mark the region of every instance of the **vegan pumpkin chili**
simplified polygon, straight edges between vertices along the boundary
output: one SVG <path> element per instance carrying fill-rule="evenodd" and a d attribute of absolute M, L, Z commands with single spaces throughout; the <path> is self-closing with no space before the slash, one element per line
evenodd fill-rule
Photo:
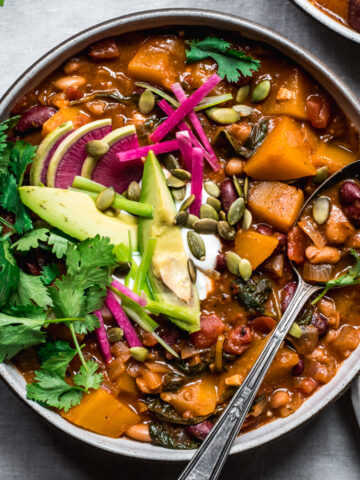
<path fill-rule="evenodd" d="M 339 22 L 353 29 L 358 32 L 360 32 L 360 0 L 308 0 L 312 3 L 322 11 Z"/>
<path fill-rule="evenodd" d="M 63 417 L 78 426 L 109 437 L 123 436 L 172 448 L 194 448 L 202 441 L 255 361 L 266 339 L 288 306 L 297 286 L 289 258 L 300 267 L 306 280 L 327 283 L 348 276 L 342 287 L 308 303 L 276 356 L 244 424 L 243 431 L 294 413 L 311 394 L 334 377 L 340 364 L 360 343 L 359 279 L 360 217 L 360 184 L 351 178 L 325 193 L 297 219 L 305 200 L 328 176 L 359 157 L 358 133 L 329 95 L 297 65 L 267 46 L 219 33 L 205 39 L 200 30 L 165 30 L 130 34 L 98 42 L 70 59 L 16 103 L 12 113 L 21 117 L 8 125 L 12 130 L 4 152 L 13 151 L 4 182 L 21 186 L 17 203 L 11 204 L 2 195 L 2 281 L 9 271 L 13 281 L 0 296 L 2 307 L 0 328 L 1 360 L 12 360 L 28 382 L 28 397 L 49 407 L 55 407 Z M 35 149 L 17 139 L 39 146 L 29 172 Z"/>

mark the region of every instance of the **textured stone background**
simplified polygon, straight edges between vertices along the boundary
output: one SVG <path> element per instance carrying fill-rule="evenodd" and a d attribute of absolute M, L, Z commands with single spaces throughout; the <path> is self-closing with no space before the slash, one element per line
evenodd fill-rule
<path fill-rule="evenodd" d="M 90 479 L 153 480 L 157 479 L 175 480 L 184 466 L 180 464 L 149 463 L 110 455 L 81 444 L 49 426 L 18 400 L 4 385 L 0 384 L 0 480 L 86 480 Z M 320 414 L 317 418 L 292 434 L 274 443 L 252 452 L 231 457 L 227 463 L 221 479 L 262 480 L 317 480 L 321 478 L 328 480 L 358 480 L 360 476 L 360 434 L 352 408 L 348 392 L 343 398 Z M 29 65 L 47 51 L 69 36 L 92 25 L 117 16 L 147 9 L 150 5 L 142 0 L 134 0 L 130 2 L 111 0 L 5 0 L 5 7 L 0 9 L 0 96 Z M 231 13 L 256 21 L 276 30 L 309 49 L 330 66 L 357 94 L 360 77 L 360 46 L 339 37 L 298 10 L 287 0 L 199 0 L 195 3 L 190 0 L 154 0 L 150 3 L 153 8 L 177 7 L 189 8 L 193 7 L 213 9 Z"/>

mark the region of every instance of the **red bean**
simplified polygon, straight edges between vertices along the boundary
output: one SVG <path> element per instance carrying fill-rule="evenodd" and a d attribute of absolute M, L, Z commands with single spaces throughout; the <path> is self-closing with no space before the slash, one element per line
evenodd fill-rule
<path fill-rule="evenodd" d="M 253 333 L 251 329 L 247 326 L 242 325 L 235 328 L 230 331 L 227 335 L 226 340 L 224 344 L 224 350 L 228 353 L 234 355 L 240 355 L 246 350 L 253 339 Z"/>
<path fill-rule="evenodd" d="M 226 269 L 226 258 L 223 252 L 219 251 L 216 258 L 215 265 L 215 269 L 219 272 L 224 272 Z"/>
<path fill-rule="evenodd" d="M 299 227 L 295 226 L 288 232 L 287 239 L 287 243 L 288 247 L 287 250 L 288 258 L 298 264 L 304 263 L 306 257 L 305 256 L 305 250 L 307 245 L 307 241 L 305 235 Z"/>
<path fill-rule="evenodd" d="M 311 324 L 317 328 L 318 329 L 319 337 L 323 337 L 327 332 L 329 327 L 329 323 L 327 317 L 326 317 L 320 313 L 314 313 L 312 317 L 312 319 Z"/>
<path fill-rule="evenodd" d="M 350 26 L 355 30 L 360 33 L 360 0 L 350 0 L 348 10 L 348 21 Z"/>
<path fill-rule="evenodd" d="M 342 185 L 340 189 L 340 198 L 343 205 L 349 205 L 355 202 L 356 201 L 360 201 L 360 188 L 355 182 L 349 181 L 345 181 Z"/>
<path fill-rule="evenodd" d="M 211 315 L 207 316 L 202 315 L 200 321 L 201 330 L 190 335 L 193 343 L 196 348 L 209 348 L 215 344 L 218 336 L 222 333 L 224 329 L 224 325 L 221 319 L 215 315 Z"/>
<path fill-rule="evenodd" d="M 258 317 L 248 323 L 257 331 L 263 333 L 267 333 L 271 332 L 274 327 L 276 326 L 276 322 L 273 318 L 266 316 L 260 316 L 262 317 Z"/>
<path fill-rule="evenodd" d="M 305 366 L 304 361 L 300 358 L 299 357 L 299 361 L 292 369 L 292 375 L 295 376 L 299 376 L 304 372 Z"/>
<path fill-rule="evenodd" d="M 168 345 L 172 346 L 176 343 L 180 336 L 179 330 L 175 328 L 171 328 L 167 330 L 162 334 L 161 333 L 161 337 Z"/>
<path fill-rule="evenodd" d="M 70 86 L 66 88 L 64 94 L 65 92 L 66 97 L 71 101 L 78 100 L 83 96 L 82 92 L 80 88 L 76 86 Z"/>
<path fill-rule="evenodd" d="M 100 41 L 90 46 L 89 56 L 96 60 L 109 59 L 113 59 L 118 57 L 120 52 L 114 40 L 114 39 L 109 38 Z"/>
<path fill-rule="evenodd" d="M 267 236 L 271 236 L 274 235 L 274 231 L 272 227 L 266 224 L 258 224 L 257 227 L 257 231 L 262 234 Z"/>
<path fill-rule="evenodd" d="M 193 425 L 186 427 L 186 431 L 190 434 L 196 438 L 203 441 L 210 432 L 213 427 L 213 423 L 207 420 L 205 421 L 200 423 L 196 425 Z"/>
<path fill-rule="evenodd" d="M 56 113 L 56 110 L 50 107 L 37 105 L 32 107 L 22 114 L 20 119 L 18 123 L 15 128 L 16 132 L 23 134 L 42 128 L 43 124 Z"/>
<path fill-rule="evenodd" d="M 235 188 L 231 180 L 229 179 L 225 179 L 220 185 L 220 195 L 223 207 L 225 211 L 228 211 L 231 205 L 238 197 L 236 193 Z"/>
<path fill-rule="evenodd" d="M 357 201 L 352 205 L 344 207 L 344 212 L 349 219 L 358 222 L 360 221 L 360 202 Z"/>
<path fill-rule="evenodd" d="M 289 305 L 294 295 L 297 288 L 297 282 L 295 281 L 291 281 L 293 282 L 288 283 L 283 289 L 281 293 L 281 308 L 283 313 L 285 312 Z"/>

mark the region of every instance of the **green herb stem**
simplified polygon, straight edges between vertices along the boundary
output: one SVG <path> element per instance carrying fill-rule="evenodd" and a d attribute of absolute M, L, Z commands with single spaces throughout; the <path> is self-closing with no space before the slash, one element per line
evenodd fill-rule
<path fill-rule="evenodd" d="M 67 325 L 71 333 L 71 334 L 73 341 L 74 344 L 82 364 L 84 367 L 86 371 L 88 371 L 88 367 L 85 360 L 83 355 L 77 338 L 76 335 L 73 324 L 69 323 Z"/>
<path fill-rule="evenodd" d="M 49 319 L 44 322 L 44 325 L 51 324 L 63 323 L 67 322 L 78 321 L 85 321 L 85 318 L 69 317 L 65 318 L 63 318 Z"/>
<path fill-rule="evenodd" d="M 133 290 L 137 294 L 139 294 L 145 283 L 146 278 L 156 246 L 157 240 L 156 238 L 149 238 L 139 266 L 136 273 Z"/>
<path fill-rule="evenodd" d="M 189 308 L 176 305 L 159 302 L 151 300 L 148 300 L 145 308 L 152 313 L 157 315 L 162 314 L 175 318 L 189 324 L 193 325 L 198 323 L 199 314 L 195 313 Z"/>

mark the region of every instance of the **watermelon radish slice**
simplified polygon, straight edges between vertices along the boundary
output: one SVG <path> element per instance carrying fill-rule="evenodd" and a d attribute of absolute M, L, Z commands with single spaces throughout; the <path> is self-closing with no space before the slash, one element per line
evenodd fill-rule
<path fill-rule="evenodd" d="M 132 181 L 138 181 L 141 179 L 143 170 L 143 163 L 140 158 L 132 161 L 130 165 L 128 162 L 121 163 L 117 156 L 118 153 L 139 147 L 138 138 L 136 134 L 136 129 L 134 125 L 129 125 L 115 130 L 102 139 L 109 144 L 109 151 L 98 160 L 88 157 L 84 163 L 81 175 L 91 179 L 106 186 L 113 186 L 117 193 L 123 193 Z"/>
<path fill-rule="evenodd" d="M 30 181 L 31 185 L 39 186 L 46 183 L 48 166 L 51 159 L 56 150 L 65 137 L 69 135 L 74 129 L 72 121 L 68 121 L 58 127 L 47 135 L 42 141 L 38 147 L 34 160 L 31 167 L 30 176 Z"/>
<path fill-rule="evenodd" d="M 47 186 L 59 188 L 67 188 L 72 185 L 74 178 L 81 173 L 82 166 L 87 156 L 86 149 L 86 145 L 89 141 L 102 139 L 106 135 L 111 132 L 111 119 L 103 119 L 97 121 L 91 122 L 77 129 L 65 138 L 60 144 L 54 153 L 50 161 L 47 173 Z"/>

